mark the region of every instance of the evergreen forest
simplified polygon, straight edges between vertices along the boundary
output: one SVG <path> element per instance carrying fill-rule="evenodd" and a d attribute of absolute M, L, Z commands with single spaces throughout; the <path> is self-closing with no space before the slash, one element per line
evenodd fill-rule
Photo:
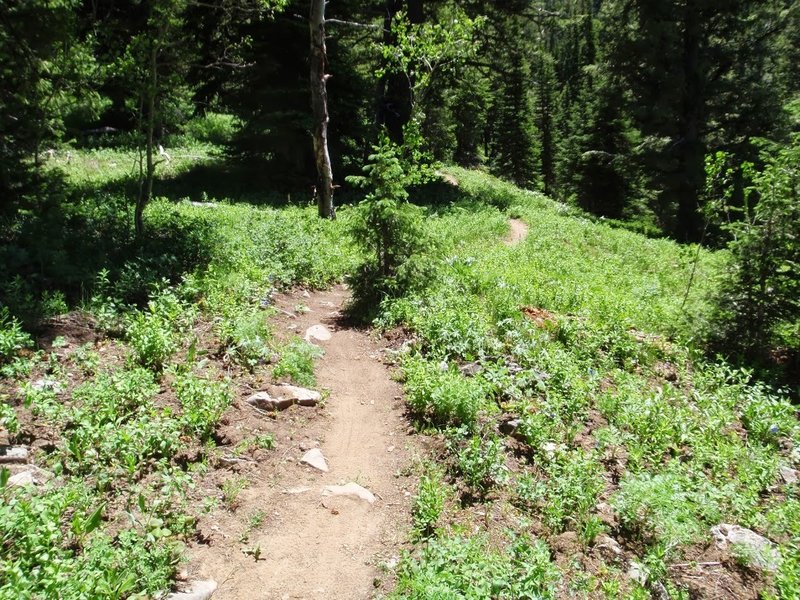
<path fill-rule="evenodd" d="M 0 600 L 183 599 L 488 599 L 800 600 L 800 2 L 794 0 L 5 0 L 0 5 Z"/>

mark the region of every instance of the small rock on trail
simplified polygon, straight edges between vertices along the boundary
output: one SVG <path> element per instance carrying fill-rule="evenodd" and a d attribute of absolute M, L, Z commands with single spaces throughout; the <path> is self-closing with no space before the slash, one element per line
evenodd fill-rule
<path fill-rule="evenodd" d="M 313 448 L 304 454 L 300 462 L 308 465 L 318 470 L 326 473 L 329 471 L 329 467 L 325 458 L 321 451 L 317 448 Z"/>
<path fill-rule="evenodd" d="M 312 407 L 317 405 L 322 400 L 322 396 L 319 392 L 295 386 L 286 384 L 282 385 L 270 386 L 268 390 L 263 390 L 253 394 L 247 398 L 246 402 L 262 410 L 275 411 L 284 410 L 295 404 L 308 407 Z"/>
<path fill-rule="evenodd" d="M 319 324 L 307 328 L 305 335 L 305 339 L 307 342 L 311 342 L 315 340 L 322 341 L 329 341 L 332 337 L 332 333 L 326 326 Z"/>
<path fill-rule="evenodd" d="M 183 592 L 178 592 L 172 593 L 167 596 L 166 600 L 209 600 L 218 587 L 216 582 L 212 580 L 207 580 L 205 581 L 197 581 L 192 584 L 190 590 Z"/>
<path fill-rule="evenodd" d="M 322 494 L 324 496 L 332 496 L 347 497 L 365 501 L 370 504 L 374 504 L 376 498 L 374 494 L 365 488 L 353 482 L 352 482 L 342 486 L 331 485 L 324 488 Z"/>

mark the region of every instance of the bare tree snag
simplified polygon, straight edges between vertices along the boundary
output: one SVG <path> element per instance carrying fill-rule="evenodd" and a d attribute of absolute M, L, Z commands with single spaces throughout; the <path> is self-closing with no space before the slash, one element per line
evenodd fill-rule
<path fill-rule="evenodd" d="M 311 99 L 314 124 L 313 141 L 317 175 L 316 196 L 320 218 L 334 218 L 333 194 L 334 190 L 332 168 L 328 147 L 327 134 L 329 118 L 327 102 L 327 80 L 330 76 L 325 73 L 327 62 L 325 35 L 325 0 L 311 0 L 309 21 L 311 46 L 310 51 L 310 81 Z"/>

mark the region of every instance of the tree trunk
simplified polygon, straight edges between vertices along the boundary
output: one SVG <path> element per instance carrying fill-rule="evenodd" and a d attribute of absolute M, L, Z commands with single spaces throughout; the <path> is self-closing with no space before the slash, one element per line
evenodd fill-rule
<path fill-rule="evenodd" d="M 698 242 L 702 228 L 699 202 L 705 179 L 704 164 L 705 153 L 701 136 L 704 108 L 704 95 L 703 82 L 705 78 L 700 62 L 702 35 L 699 9 L 694 0 L 689 0 L 686 4 L 684 22 L 684 52 L 683 59 L 684 81 L 684 90 L 680 132 L 681 139 L 678 147 L 681 172 L 677 190 L 677 203 L 678 207 L 677 220 L 678 235 L 683 241 Z"/>
<path fill-rule="evenodd" d="M 154 143 L 155 117 L 155 104 L 158 81 L 157 76 L 157 46 L 155 41 L 151 41 L 151 45 L 149 61 L 149 80 L 146 86 L 146 101 L 147 109 L 145 158 L 146 163 L 142 181 L 140 181 L 140 188 L 134 215 L 136 239 L 140 240 L 144 232 L 143 213 L 152 196 L 152 192 L 155 168 L 153 153 Z"/>
<path fill-rule="evenodd" d="M 328 147 L 327 135 L 329 118 L 327 102 L 327 80 L 330 76 L 325 73 L 327 62 L 325 35 L 325 0 L 311 0 L 309 24 L 310 30 L 310 80 L 311 100 L 314 123 L 313 141 L 317 175 L 317 183 L 315 192 L 320 218 L 334 218 L 333 195 L 334 191 L 332 167 Z"/>

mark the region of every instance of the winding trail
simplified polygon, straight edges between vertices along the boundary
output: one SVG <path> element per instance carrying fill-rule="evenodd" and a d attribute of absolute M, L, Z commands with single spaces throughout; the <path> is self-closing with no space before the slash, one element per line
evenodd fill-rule
<path fill-rule="evenodd" d="M 316 362 L 317 389 L 330 391 L 324 410 L 328 418 L 310 420 L 294 439 L 303 438 L 300 444 L 287 449 L 286 469 L 275 478 L 253 483 L 247 490 L 245 505 L 236 510 L 244 514 L 255 509 L 267 513 L 268 521 L 250 536 L 249 543 L 260 548 L 259 560 L 244 554 L 236 540 L 197 547 L 192 551 L 193 570 L 220 583 L 213 600 L 252 599 L 357 600 L 372 597 L 380 583 L 380 564 L 396 561 L 407 533 L 414 482 L 401 474 L 410 465 L 411 441 L 403 414 L 402 390 L 381 360 L 383 348 L 367 331 L 342 325 L 339 312 L 349 293 L 342 285 L 304 297 L 296 294 L 280 297 L 276 303 L 284 312 L 277 325 L 302 335 L 308 327 L 321 323 L 332 331 L 331 340 L 316 343 L 325 349 L 325 356 Z M 351 483 L 362 485 L 376 496 L 374 504 L 346 497 L 326 497 L 321 494 L 325 486 Z M 327 474 L 298 463 L 300 456 L 317 442 L 331 469 Z M 301 303 L 311 310 L 294 312 Z M 309 410 L 295 405 L 290 411 Z"/>
<path fill-rule="evenodd" d="M 509 219 L 509 225 L 510 229 L 509 232 L 503 240 L 503 243 L 507 246 L 513 246 L 518 244 L 526 238 L 529 232 L 529 225 L 518 219 Z"/>
<path fill-rule="evenodd" d="M 311 340 L 326 351 L 316 365 L 317 388 L 329 394 L 322 411 L 296 406 L 274 416 L 282 432 L 275 451 L 283 455 L 271 465 L 257 464 L 234 512 L 214 513 L 208 542 L 191 547 L 189 566 L 193 578 L 210 579 L 220 584 L 212 600 L 362 600 L 384 591 L 386 567 L 396 563 L 407 538 L 415 480 L 408 475 L 419 439 L 412 437 L 405 417 L 401 386 L 393 381 L 382 359 L 384 347 L 368 330 L 350 326 L 341 319 L 341 309 L 350 296 L 347 289 L 340 285 L 324 291 L 283 294 L 275 300 L 280 313 L 274 324 L 281 337 L 302 336 L 311 326 L 322 325 L 330 332 L 330 340 Z M 353 483 L 360 485 L 376 496 L 373 504 L 358 498 L 323 495 L 324 487 Z M 299 462 L 306 451 L 318 447 L 327 460 L 330 470 L 324 473 Z M 510 233 L 502 240 L 508 247 L 520 243 L 528 235 L 528 226 L 518 219 L 509 219 Z M 253 515 L 262 515 L 258 523 L 252 524 Z"/>

